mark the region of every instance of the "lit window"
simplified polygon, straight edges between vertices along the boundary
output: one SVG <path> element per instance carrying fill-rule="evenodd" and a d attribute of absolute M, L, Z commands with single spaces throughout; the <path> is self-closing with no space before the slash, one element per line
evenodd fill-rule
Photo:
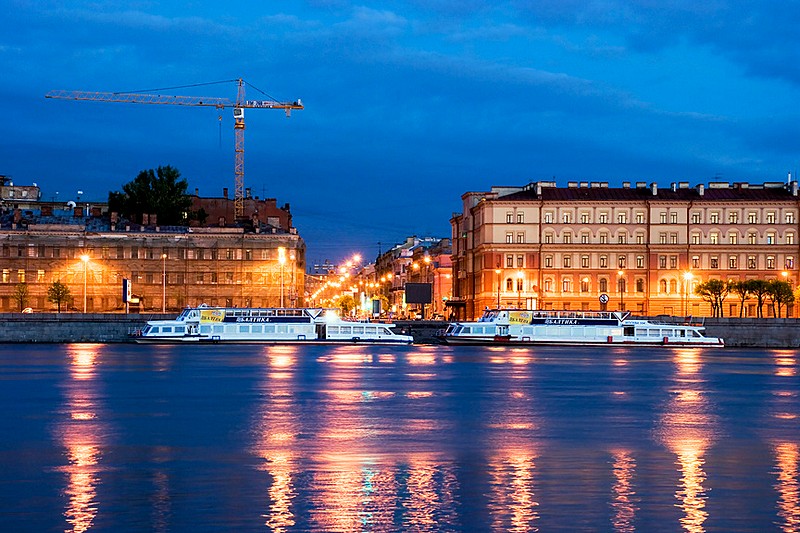
<path fill-rule="evenodd" d="M 774 269 L 775 267 L 775 258 L 772 256 L 768 256 L 766 260 L 767 269 Z"/>
<path fill-rule="evenodd" d="M 520 212 L 518 212 L 516 217 L 517 223 L 520 224 L 524 223 L 524 213 Z"/>
<path fill-rule="evenodd" d="M 775 224 L 776 216 L 775 212 L 768 212 L 766 216 L 767 223 L 770 224 Z"/>
<path fill-rule="evenodd" d="M 678 218 L 677 213 L 673 212 L 674 213 L 670 213 L 670 223 L 673 224 L 677 224 L 678 222 Z"/>

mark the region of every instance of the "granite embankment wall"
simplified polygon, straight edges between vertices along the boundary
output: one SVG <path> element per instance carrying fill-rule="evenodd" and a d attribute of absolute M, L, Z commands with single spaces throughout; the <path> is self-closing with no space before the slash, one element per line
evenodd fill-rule
<path fill-rule="evenodd" d="M 174 313 L 163 314 L 118 314 L 38 313 L 30 314 L 8 313 L 0 315 L 0 342 L 27 343 L 37 342 L 46 343 L 88 342 L 111 343 L 128 341 L 128 332 L 145 324 L 147 320 L 174 317 Z M 706 335 L 722 337 L 730 347 L 800 348 L 800 319 L 705 318 Z M 436 332 L 446 327 L 446 323 L 438 321 L 396 321 L 396 331 L 411 334 L 417 343 L 435 343 Z"/>

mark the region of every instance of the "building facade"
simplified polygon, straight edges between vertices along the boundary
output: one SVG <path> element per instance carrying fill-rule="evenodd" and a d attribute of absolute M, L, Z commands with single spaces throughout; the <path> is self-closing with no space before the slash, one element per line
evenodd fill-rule
<path fill-rule="evenodd" d="M 555 182 L 536 182 L 523 187 L 494 187 L 488 192 L 469 192 L 462 195 L 463 211 L 452 216 L 454 294 L 451 303 L 459 318 L 476 318 L 487 307 L 523 307 L 531 309 L 570 309 L 577 310 L 622 309 L 645 315 L 709 315 L 710 306 L 693 293 L 696 285 L 709 280 L 783 279 L 797 285 L 800 250 L 800 201 L 796 182 L 759 184 L 715 182 L 690 188 L 684 181 L 661 189 L 654 183 L 623 183 L 622 188 L 609 188 L 607 183 L 570 182 L 566 188 L 556 186 Z M 746 301 L 743 310 L 740 302 L 728 297 L 723 308 L 724 316 L 755 316 L 754 302 Z"/>

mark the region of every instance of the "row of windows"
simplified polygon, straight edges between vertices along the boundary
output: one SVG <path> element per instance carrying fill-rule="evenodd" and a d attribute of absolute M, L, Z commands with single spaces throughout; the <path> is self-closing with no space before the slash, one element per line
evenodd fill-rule
<path fill-rule="evenodd" d="M 229 260 L 252 260 L 258 258 L 262 260 L 278 260 L 278 251 L 274 249 L 253 250 L 249 249 L 183 248 L 164 248 L 158 249 L 150 247 L 132 247 L 128 248 L 120 247 L 103 247 L 99 249 L 99 258 L 106 259 L 161 259 L 164 255 L 166 259 Z M 75 259 L 84 254 L 90 257 L 97 257 L 95 248 L 53 247 L 41 245 L 13 245 L 3 244 L 2 249 L 2 257 L 18 257 L 59 258 Z"/>
<path fill-rule="evenodd" d="M 241 281 L 247 284 L 255 282 L 263 284 L 275 282 L 274 275 L 260 272 L 245 272 L 240 274 L 237 280 L 237 273 L 229 271 L 220 273 L 215 272 L 205 273 L 186 274 L 182 272 L 176 273 L 167 273 L 167 283 L 181 285 L 185 284 L 187 276 L 191 283 L 200 284 L 208 283 L 215 284 L 221 282 L 231 284 Z M 83 273 L 72 271 L 57 272 L 52 277 L 44 270 L 40 269 L 34 271 L 3 269 L 0 275 L 0 283 L 39 283 L 60 280 L 65 283 L 83 282 Z M 92 283 L 105 283 L 120 282 L 122 274 L 118 272 L 88 272 L 88 280 Z M 162 284 L 162 272 L 154 273 L 149 272 L 142 274 L 133 270 L 130 279 L 137 283 L 154 284 Z M 286 281 L 287 287 L 291 282 L 291 276 L 287 276 Z"/>
<path fill-rule="evenodd" d="M 505 244 L 525 244 L 525 232 L 506 232 L 505 239 Z M 678 232 L 672 233 L 660 232 L 658 240 L 659 244 L 680 244 Z M 737 231 L 730 231 L 727 235 L 727 243 L 732 244 L 739 244 L 739 239 L 744 235 Z M 771 245 L 778 244 L 778 235 L 774 232 L 767 232 L 763 244 Z M 713 245 L 721 243 L 721 232 L 713 231 L 709 233 L 708 243 Z M 747 244 L 760 244 L 757 232 L 748 232 L 746 236 Z M 620 232 L 616 234 L 617 244 L 627 244 L 630 236 L 627 232 Z M 573 244 L 573 234 L 569 230 L 561 233 L 562 242 L 566 244 Z M 544 244 L 555 244 L 555 233 L 546 231 L 543 236 Z M 610 234 L 602 231 L 598 236 L 598 244 L 610 244 Z M 791 245 L 795 244 L 795 232 L 787 232 L 784 237 L 784 244 Z M 591 235 L 584 231 L 580 236 L 580 244 L 592 244 Z M 691 244 L 703 244 L 701 233 L 692 233 L 691 238 Z M 640 233 L 635 236 L 635 243 L 641 245 L 646 243 L 645 234 Z"/>
<path fill-rule="evenodd" d="M 658 219 L 660 224 L 680 224 L 678 212 L 661 211 Z M 506 223 L 524 223 L 524 213 L 516 212 L 516 218 L 514 212 L 506 212 Z M 730 224 L 740 224 L 740 211 L 728 211 L 726 220 Z M 719 224 L 723 213 L 715 211 L 708 214 L 708 224 Z M 746 218 L 748 224 L 760 224 L 759 212 L 748 212 Z M 778 213 L 771 211 L 766 213 L 764 222 L 768 224 L 776 224 L 778 217 Z M 556 213 L 547 211 L 543 215 L 543 223 L 548 224 L 554 223 L 556 219 Z M 573 224 L 573 214 L 569 212 L 561 213 L 560 222 L 566 224 Z M 608 212 L 602 212 L 598 214 L 596 223 L 603 224 L 609 223 L 610 217 Z M 796 219 L 795 212 L 785 212 L 783 218 L 785 224 L 794 224 Z M 616 214 L 616 223 L 621 224 L 628 224 L 628 213 L 622 212 Z M 578 218 L 580 223 L 587 224 L 592 223 L 590 213 L 580 213 Z M 638 224 L 645 224 L 645 212 L 638 212 L 634 214 L 633 220 Z M 692 213 L 690 217 L 693 224 L 702 224 L 702 213 Z"/>
<path fill-rule="evenodd" d="M 658 269 L 675 269 L 679 268 L 677 255 L 659 255 L 658 260 Z M 769 270 L 778 269 L 778 263 L 775 256 L 766 256 L 764 267 Z M 748 255 L 746 259 L 746 269 L 758 269 L 758 260 L 756 255 Z M 728 255 L 728 269 L 739 269 L 739 255 Z M 609 261 L 609 256 L 601 255 L 598 259 L 598 268 L 611 268 Z M 544 268 L 555 268 L 554 255 L 545 255 L 543 262 Z M 562 268 L 572 268 L 573 257 L 569 255 L 561 256 Z M 627 255 L 618 255 L 616 268 L 627 268 Z M 720 268 L 719 256 L 710 256 L 709 261 L 709 268 L 714 269 Z M 582 255 L 580 259 L 580 268 L 590 268 L 590 255 Z M 782 268 L 794 269 L 794 256 L 786 256 Z M 638 254 L 635 258 L 635 268 L 645 268 L 645 257 Z M 696 255 L 691 257 L 692 268 L 702 268 L 700 256 Z M 517 260 L 517 268 L 523 268 L 523 255 L 518 255 Z M 513 256 L 508 254 L 506 266 L 513 267 Z"/>

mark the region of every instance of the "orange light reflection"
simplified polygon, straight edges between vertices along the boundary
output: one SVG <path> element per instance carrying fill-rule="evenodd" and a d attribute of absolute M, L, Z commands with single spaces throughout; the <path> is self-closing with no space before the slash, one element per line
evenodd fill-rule
<path fill-rule="evenodd" d="M 779 495 L 778 506 L 778 515 L 782 521 L 779 525 L 782 531 L 786 533 L 795 533 L 800 531 L 800 486 L 798 482 L 798 463 L 800 456 L 797 443 L 780 442 L 774 445 L 774 451 L 776 459 L 777 479 L 775 487 Z"/>
<path fill-rule="evenodd" d="M 635 531 L 634 522 L 635 514 L 638 509 L 634 500 L 635 492 L 632 485 L 632 478 L 637 464 L 628 450 L 616 450 L 612 452 L 613 458 L 613 472 L 614 478 L 612 507 L 614 511 L 612 522 L 615 532 L 626 533 Z"/>

